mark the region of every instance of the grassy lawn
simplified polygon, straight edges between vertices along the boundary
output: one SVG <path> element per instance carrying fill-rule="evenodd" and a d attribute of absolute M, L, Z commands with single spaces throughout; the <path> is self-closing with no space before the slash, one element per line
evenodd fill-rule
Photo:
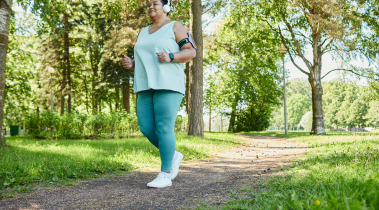
<path fill-rule="evenodd" d="M 27 192 L 32 190 L 32 186 L 36 184 L 58 185 L 68 185 L 73 183 L 78 180 L 97 178 L 104 174 L 112 174 L 121 175 L 137 169 L 142 171 L 145 168 L 160 168 L 160 164 L 159 151 L 145 138 L 98 140 L 31 140 L 24 137 L 9 137 L 6 142 L 11 147 L 0 148 L 0 198 L 4 197 L 8 197 L 21 192 Z M 206 133 L 204 138 L 194 137 L 190 137 L 185 134 L 177 134 L 177 150 L 184 154 L 184 160 L 194 160 L 210 157 L 214 154 L 236 146 L 245 142 L 243 138 L 232 134 Z"/>
<path fill-rule="evenodd" d="M 275 176 L 271 177 L 260 186 L 268 190 L 256 192 L 251 186 L 240 190 L 249 193 L 249 198 L 229 202 L 223 209 L 352 209 L 379 209 L 379 133 L 363 133 L 331 132 L 324 136 L 310 136 L 303 132 L 289 132 L 289 138 L 293 141 L 306 143 L 311 150 L 310 152 L 294 161 L 292 166 L 284 168 L 284 171 L 279 171 Z M 255 132 L 249 134 L 260 135 L 283 136 L 282 132 Z"/>

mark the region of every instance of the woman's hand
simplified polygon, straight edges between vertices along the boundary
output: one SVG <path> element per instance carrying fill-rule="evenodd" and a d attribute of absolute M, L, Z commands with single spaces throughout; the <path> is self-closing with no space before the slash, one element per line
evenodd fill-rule
<path fill-rule="evenodd" d="M 161 53 L 156 53 L 160 62 L 164 63 L 167 62 L 171 62 L 171 59 L 168 53 L 164 52 L 159 52 Z"/>
<path fill-rule="evenodd" d="M 122 61 L 122 64 L 125 69 L 133 69 L 133 60 L 130 60 L 132 59 L 124 55 L 124 57 Z"/>

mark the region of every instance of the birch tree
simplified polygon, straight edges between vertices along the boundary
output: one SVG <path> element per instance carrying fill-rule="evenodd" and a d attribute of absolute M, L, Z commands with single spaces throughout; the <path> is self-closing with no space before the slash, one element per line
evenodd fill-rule
<path fill-rule="evenodd" d="M 0 0 L 0 125 L 1 129 L 0 134 L 0 146 L 5 146 L 6 144 L 4 129 L 4 107 L 5 90 L 6 68 L 6 58 L 8 46 L 8 39 L 10 22 L 11 14 L 12 0 Z"/>

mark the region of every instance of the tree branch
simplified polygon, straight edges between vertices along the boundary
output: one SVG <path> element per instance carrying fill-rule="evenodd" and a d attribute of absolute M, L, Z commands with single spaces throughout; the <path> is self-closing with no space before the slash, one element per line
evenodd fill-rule
<path fill-rule="evenodd" d="M 310 72 L 312 69 L 311 64 L 305 57 L 302 53 L 300 48 L 300 44 L 298 42 L 296 38 L 293 30 L 291 25 L 288 22 L 285 17 L 283 13 L 281 13 L 282 19 L 285 23 L 291 34 L 291 35 L 296 47 L 296 50 L 300 57 L 301 57 L 308 68 Z"/>
<path fill-rule="evenodd" d="M 322 43 L 321 46 L 325 44 L 325 42 L 330 38 L 326 38 Z"/>
<path fill-rule="evenodd" d="M 353 70 L 347 69 L 335 69 L 333 70 L 332 70 L 325 74 L 321 79 L 321 80 L 325 77 L 330 73 L 334 71 L 348 71 L 358 76 L 364 76 L 359 74 Z"/>
<path fill-rule="evenodd" d="M 305 39 L 310 41 L 311 42 L 312 42 L 311 38 L 307 37 L 307 36 L 300 32 L 297 32 L 297 33 L 305 38 Z"/>
<path fill-rule="evenodd" d="M 296 67 L 302 72 L 308 76 L 309 76 L 309 73 L 305 71 L 296 64 L 293 58 L 288 46 L 285 41 L 284 37 L 279 26 L 278 25 L 279 33 L 279 34 L 281 38 L 282 42 L 286 48 L 289 54 L 290 58 L 292 62 L 295 66 Z"/>
<path fill-rule="evenodd" d="M 357 50 L 361 52 L 360 53 L 364 55 L 368 61 L 370 65 L 371 63 L 375 68 L 379 69 L 378 65 L 374 62 L 372 61 L 370 57 L 365 54 L 362 49 Z"/>
<path fill-rule="evenodd" d="M 304 14 L 304 16 L 306 19 L 306 20 L 311 27 L 313 27 L 312 23 L 309 18 L 308 15 L 309 17 L 310 13 L 304 10 L 306 9 L 304 9 L 305 7 L 305 5 L 303 5 L 304 7 L 301 7 L 302 10 Z"/>
<path fill-rule="evenodd" d="M 324 48 L 318 57 L 319 60 L 320 58 L 323 54 L 324 54 L 327 49 L 331 44 L 334 40 L 336 38 L 332 38 L 330 41 Z"/>
<path fill-rule="evenodd" d="M 267 19 L 263 19 L 269 26 L 271 29 L 277 33 L 279 33 L 268 21 Z"/>

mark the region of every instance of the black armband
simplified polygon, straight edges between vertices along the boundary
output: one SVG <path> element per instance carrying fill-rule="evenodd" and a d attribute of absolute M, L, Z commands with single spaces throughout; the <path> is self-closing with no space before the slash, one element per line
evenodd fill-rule
<path fill-rule="evenodd" d="M 187 34 L 189 37 L 182 40 L 178 43 L 178 44 L 181 50 L 182 46 L 183 46 L 188 43 L 192 43 L 191 44 L 195 50 L 196 49 L 197 49 L 195 42 L 194 43 L 192 35 L 188 32 Z"/>
<path fill-rule="evenodd" d="M 188 43 L 190 43 L 188 38 L 184 38 L 186 39 L 181 40 L 178 44 L 181 50 L 182 46 L 183 46 Z"/>

